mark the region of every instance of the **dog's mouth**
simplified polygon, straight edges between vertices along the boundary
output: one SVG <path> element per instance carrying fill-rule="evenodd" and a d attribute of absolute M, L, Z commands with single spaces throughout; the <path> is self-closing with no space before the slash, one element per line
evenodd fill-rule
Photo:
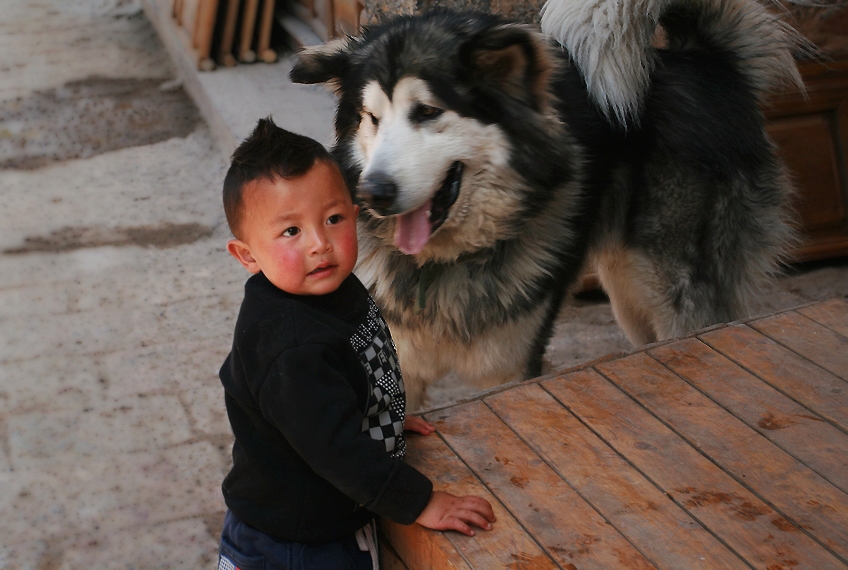
<path fill-rule="evenodd" d="M 457 161 L 453 163 L 439 189 L 433 197 L 431 205 L 429 219 L 431 226 L 431 233 L 440 227 L 447 218 L 450 209 L 458 198 L 461 185 L 464 166 L 462 162 Z"/>
<path fill-rule="evenodd" d="M 418 254 L 424 248 L 430 237 L 447 219 L 451 208 L 458 198 L 461 185 L 464 166 L 462 162 L 457 161 L 452 164 L 439 188 L 431 200 L 415 210 L 398 215 L 394 238 L 395 244 L 402 252 L 412 255 Z"/>

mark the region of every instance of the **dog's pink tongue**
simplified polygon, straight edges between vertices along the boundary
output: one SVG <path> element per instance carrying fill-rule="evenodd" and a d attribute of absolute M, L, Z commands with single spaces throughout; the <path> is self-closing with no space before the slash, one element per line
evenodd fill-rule
<path fill-rule="evenodd" d="M 431 231 L 431 225 L 429 219 L 430 202 L 429 201 L 416 210 L 398 216 L 395 229 L 394 240 L 396 247 L 404 253 L 411 255 L 417 254 L 421 252 L 429 239 Z"/>

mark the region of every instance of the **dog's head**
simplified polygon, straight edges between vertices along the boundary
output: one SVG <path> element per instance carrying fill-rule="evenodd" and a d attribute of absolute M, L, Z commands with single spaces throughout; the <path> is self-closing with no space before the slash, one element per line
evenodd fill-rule
<path fill-rule="evenodd" d="M 556 159 L 548 160 L 561 133 L 550 93 L 550 81 L 556 65 L 547 43 L 539 34 L 491 15 L 439 11 L 416 17 L 401 17 L 365 30 L 361 37 L 346 38 L 302 51 L 290 75 L 296 83 L 328 83 L 340 99 L 336 117 L 337 144 L 334 151 L 359 199 L 364 203 L 369 230 L 407 254 L 444 261 L 455 260 L 461 253 L 486 247 L 521 231 L 515 221 L 535 192 L 537 186 L 541 192 L 558 175 L 547 170 L 559 168 Z"/>

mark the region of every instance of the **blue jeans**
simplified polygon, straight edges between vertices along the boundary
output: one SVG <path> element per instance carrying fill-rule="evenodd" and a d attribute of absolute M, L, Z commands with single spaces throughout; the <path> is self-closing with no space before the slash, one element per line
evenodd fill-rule
<path fill-rule="evenodd" d="M 225 517 L 220 544 L 218 570 L 372 570 L 372 561 L 370 553 L 361 551 L 354 535 L 320 546 L 311 546 L 304 543 L 283 541 L 268 535 L 244 523 L 228 510 Z"/>

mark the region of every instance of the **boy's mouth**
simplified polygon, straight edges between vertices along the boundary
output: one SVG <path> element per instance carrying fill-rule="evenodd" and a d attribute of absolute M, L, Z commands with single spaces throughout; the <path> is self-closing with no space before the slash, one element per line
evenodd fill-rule
<path fill-rule="evenodd" d="M 318 275 L 332 269 L 335 265 L 328 263 L 323 263 L 310 272 L 309 271 L 308 275 L 313 276 Z"/>

